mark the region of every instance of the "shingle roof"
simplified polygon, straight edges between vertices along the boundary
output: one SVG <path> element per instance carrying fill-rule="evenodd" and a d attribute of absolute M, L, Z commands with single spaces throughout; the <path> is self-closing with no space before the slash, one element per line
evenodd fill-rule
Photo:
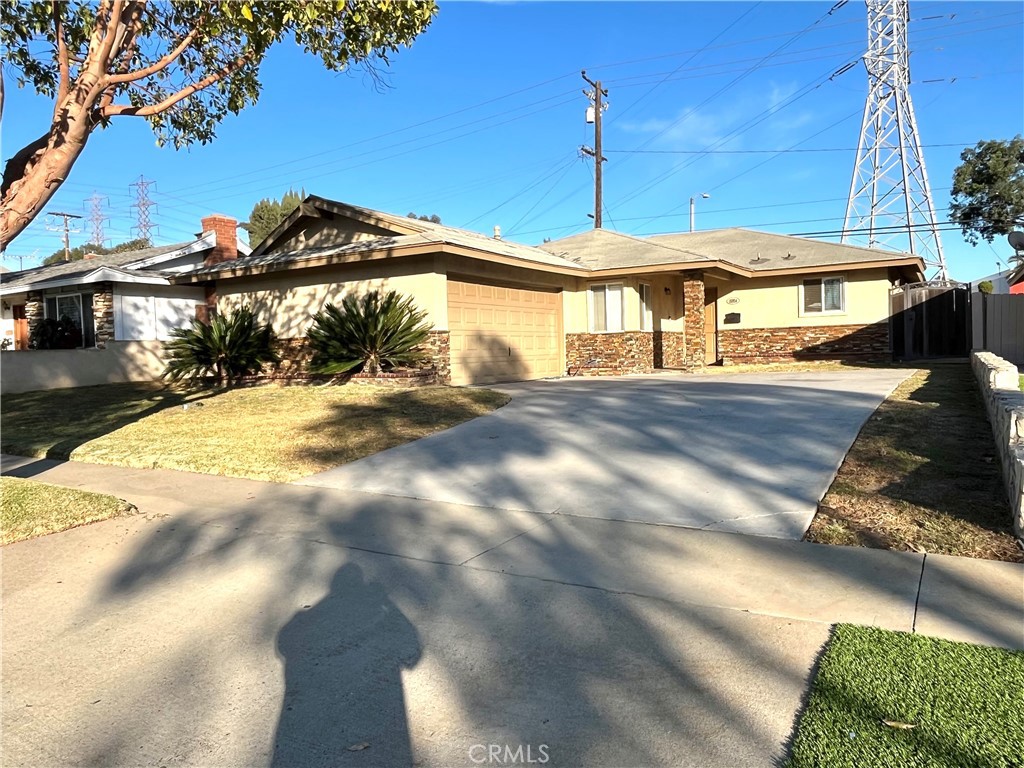
<path fill-rule="evenodd" d="M 609 269 L 708 261 L 708 257 L 687 249 L 602 229 L 595 229 L 586 232 L 543 244 L 539 248 L 566 259 L 572 260 L 592 270 Z"/>
<path fill-rule="evenodd" d="M 547 265 L 586 271 L 586 267 L 535 247 L 488 237 L 482 234 L 437 224 L 362 209 L 358 209 L 383 220 L 391 219 L 423 230 L 419 233 L 388 236 L 358 241 L 346 244 L 307 247 L 296 250 L 264 253 L 193 270 L 188 275 L 213 274 L 224 271 L 258 267 L 263 268 L 286 265 L 368 251 L 373 251 L 420 245 L 450 244 Z"/>
<path fill-rule="evenodd" d="M 914 258 L 911 254 L 815 240 L 800 237 L 761 232 L 739 228 L 651 236 L 647 239 L 651 242 L 695 252 L 708 258 L 728 263 L 754 272 L 784 269 L 796 269 L 868 262 L 896 261 Z"/>
<path fill-rule="evenodd" d="M 0 279 L 0 285 L 6 288 L 31 285 L 59 279 L 72 279 L 84 276 L 103 266 L 119 267 L 181 249 L 190 243 L 186 242 L 171 245 L 155 247 L 113 254 L 97 255 L 93 258 L 41 266 L 4 274 Z M 161 274 L 153 270 L 147 270 L 146 274 Z"/>

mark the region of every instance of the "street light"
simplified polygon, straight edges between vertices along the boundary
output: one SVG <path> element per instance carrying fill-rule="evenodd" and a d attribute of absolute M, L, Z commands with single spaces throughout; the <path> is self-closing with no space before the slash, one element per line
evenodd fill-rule
<path fill-rule="evenodd" d="M 697 196 L 691 196 L 689 201 L 690 205 L 690 226 L 689 230 L 691 233 L 695 231 L 695 201 Z M 701 193 L 699 197 L 703 199 L 709 199 L 710 195 L 707 193 Z"/>

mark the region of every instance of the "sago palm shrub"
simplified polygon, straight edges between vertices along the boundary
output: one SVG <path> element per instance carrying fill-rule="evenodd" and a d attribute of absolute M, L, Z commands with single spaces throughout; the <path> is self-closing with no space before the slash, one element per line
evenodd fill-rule
<path fill-rule="evenodd" d="M 428 338 L 431 326 L 425 322 L 427 313 L 416 308 L 411 297 L 403 297 L 394 290 L 383 294 L 372 290 L 360 297 L 349 295 L 343 298 L 340 307 L 330 303 L 314 315 L 307 337 L 313 353 L 309 369 L 315 373 L 336 374 L 363 371 L 372 376 L 405 365 L 412 365 L 423 358 L 419 348 Z"/>
<path fill-rule="evenodd" d="M 245 306 L 225 316 L 215 315 L 207 325 L 196 318 L 189 328 L 178 328 L 171 331 L 171 340 L 163 344 L 166 366 L 163 376 L 175 382 L 186 380 L 194 382 L 212 376 L 217 387 L 233 384 L 244 376 L 256 374 L 267 364 L 276 364 L 281 361 L 275 350 L 275 336 L 270 324 L 260 324 L 249 307 Z"/>

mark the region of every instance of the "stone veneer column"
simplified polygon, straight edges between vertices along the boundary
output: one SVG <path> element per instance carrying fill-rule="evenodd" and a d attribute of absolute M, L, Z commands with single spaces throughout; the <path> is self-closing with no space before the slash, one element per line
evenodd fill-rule
<path fill-rule="evenodd" d="M 698 271 L 683 272 L 684 326 L 686 337 L 686 348 L 683 363 L 686 368 L 695 368 L 704 367 L 706 363 L 705 336 L 704 282 L 702 273 Z"/>
<path fill-rule="evenodd" d="M 447 385 L 451 383 L 450 331 L 431 331 L 424 347 L 427 353 L 426 364 L 434 366 L 436 383 Z"/>
<path fill-rule="evenodd" d="M 113 283 L 105 282 L 96 285 L 93 295 L 93 314 L 95 333 L 95 346 L 100 349 L 105 349 L 108 342 L 115 340 L 114 326 L 113 293 Z"/>
<path fill-rule="evenodd" d="M 29 335 L 30 341 L 35 335 L 38 324 L 44 319 L 45 313 L 45 306 L 42 292 L 36 291 L 29 291 L 26 298 L 25 307 L 26 318 L 29 329 Z"/>

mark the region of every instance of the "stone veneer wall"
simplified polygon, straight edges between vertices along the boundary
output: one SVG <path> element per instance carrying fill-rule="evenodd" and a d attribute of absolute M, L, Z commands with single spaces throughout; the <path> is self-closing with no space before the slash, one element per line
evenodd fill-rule
<path fill-rule="evenodd" d="M 567 368 L 571 374 L 598 375 L 615 375 L 650 372 L 654 366 L 654 345 L 652 332 L 631 332 L 589 333 L 570 333 L 565 336 Z"/>
<path fill-rule="evenodd" d="M 706 363 L 705 338 L 705 329 L 704 280 L 701 272 L 692 271 L 683 273 L 684 326 L 685 332 L 685 346 L 682 363 L 682 367 L 690 369 L 703 367 Z"/>
<path fill-rule="evenodd" d="M 853 359 L 878 362 L 891 360 L 888 321 L 873 324 L 749 329 L 744 330 L 720 328 L 718 332 L 719 352 L 725 363 L 742 363 L 773 362 L 797 359 Z"/>
<path fill-rule="evenodd" d="M 686 334 L 681 332 L 653 331 L 653 364 L 655 368 L 684 369 L 689 367 L 686 356 Z"/>
<path fill-rule="evenodd" d="M 1009 500 L 1014 529 L 1017 536 L 1024 538 L 1024 393 L 1020 389 L 1018 368 L 990 352 L 976 351 L 971 353 L 971 365 L 980 388 L 995 438 L 996 447 Z"/>
<path fill-rule="evenodd" d="M 102 349 L 106 348 L 107 343 L 114 340 L 114 307 L 113 284 L 109 282 L 98 283 L 94 288 L 93 299 L 93 314 L 95 330 L 95 344 L 97 348 Z"/>
<path fill-rule="evenodd" d="M 307 378 L 309 374 L 309 366 L 312 356 L 312 351 L 305 338 L 278 339 L 278 351 L 281 357 L 281 362 L 277 369 L 270 374 L 270 378 L 285 379 Z M 449 384 L 451 380 L 449 335 L 449 331 L 431 331 L 424 347 L 426 354 L 420 368 L 424 370 L 433 370 L 433 374 L 428 383 Z M 404 384 L 418 385 L 424 383 L 422 376 L 399 376 L 391 376 L 387 382 L 381 381 L 382 385 L 400 386 Z"/>

